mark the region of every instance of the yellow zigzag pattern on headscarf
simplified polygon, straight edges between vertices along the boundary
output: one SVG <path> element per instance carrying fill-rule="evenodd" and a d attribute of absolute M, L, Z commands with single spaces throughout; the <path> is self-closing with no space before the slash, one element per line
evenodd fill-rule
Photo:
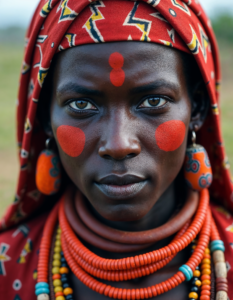
<path fill-rule="evenodd" d="M 63 21 L 72 20 L 76 18 L 78 14 L 79 13 L 77 13 L 68 7 L 68 1 L 70 0 L 64 0 L 60 6 L 60 8 L 62 8 L 61 16 L 60 17 L 59 22 Z"/>
<path fill-rule="evenodd" d="M 46 18 L 52 9 L 52 8 L 51 4 L 52 0 L 49 0 L 43 7 L 40 13 L 41 16 L 45 18 Z"/>
<path fill-rule="evenodd" d="M 103 15 L 101 13 L 98 8 L 99 7 L 105 7 L 105 6 L 102 1 L 96 1 L 96 2 L 90 5 L 90 8 L 92 13 L 91 17 L 87 20 L 83 27 L 84 28 L 86 29 L 92 39 L 96 42 L 104 42 L 104 40 L 96 25 L 96 21 L 98 21 L 104 19 Z"/>
<path fill-rule="evenodd" d="M 143 41 L 150 41 L 149 35 L 151 27 L 151 24 L 152 22 L 148 20 L 137 18 L 135 16 L 139 3 L 137 2 L 135 2 L 132 10 L 128 15 L 123 24 L 123 25 L 128 26 L 135 26 L 143 33 L 140 40 Z"/>
<path fill-rule="evenodd" d="M 192 33 L 192 39 L 190 43 L 188 44 L 187 45 L 192 53 L 195 55 L 199 53 L 199 50 L 200 48 L 203 55 L 205 62 L 207 62 L 207 49 L 209 45 L 209 40 L 207 36 L 205 34 L 203 30 L 199 24 L 198 24 L 200 32 L 201 38 L 201 44 L 198 38 L 196 33 L 191 25 L 190 25 Z"/>

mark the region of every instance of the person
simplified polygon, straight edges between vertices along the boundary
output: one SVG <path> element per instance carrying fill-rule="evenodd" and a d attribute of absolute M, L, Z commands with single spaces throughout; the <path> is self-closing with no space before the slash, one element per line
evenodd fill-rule
<path fill-rule="evenodd" d="M 20 83 L 17 113 L 20 168 L 16 197 L 1 221 L 0 248 L 0 294 L 4 299 L 21 300 L 33 299 L 44 300 L 101 299 L 223 299 L 233 299 L 232 246 L 232 186 L 221 135 L 218 104 L 221 75 L 218 50 L 211 24 L 198 1 L 160 0 L 139 1 L 113 0 L 96 1 L 78 0 L 51 0 L 39 2 L 27 34 L 25 53 Z"/>

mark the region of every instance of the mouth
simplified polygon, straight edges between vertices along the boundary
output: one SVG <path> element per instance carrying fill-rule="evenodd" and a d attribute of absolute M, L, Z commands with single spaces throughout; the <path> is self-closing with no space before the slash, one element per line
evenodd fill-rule
<path fill-rule="evenodd" d="M 119 199 L 119 200 L 132 197 L 139 193 L 145 186 L 147 184 L 147 180 L 145 178 L 133 175 L 127 175 L 129 174 L 121 176 L 113 174 L 112 174 L 100 179 L 100 180 L 96 181 L 95 184 L 100 191 L 108 197 L 111 198 Z"/>

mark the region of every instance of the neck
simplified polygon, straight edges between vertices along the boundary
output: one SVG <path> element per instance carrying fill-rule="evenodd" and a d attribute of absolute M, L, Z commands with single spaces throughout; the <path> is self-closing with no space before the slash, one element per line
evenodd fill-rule
<path fill-rule="evenodd" d="M 169 187 L 162 195 L 154 205 L 150 211 L 141 219 L 136 221 L 126 222 L 117 222 L 108 220 L 104 218 L 89 204 L 88 200 L 86 200 L 88 204 L 89 208 L 94 216 L 96 218 L 102 223 L 110 227 L 124 231 L 142 231 L 158 227 L 162 225 L 167 222 L 175 211 L 179 202 L 177 199 L 181 197 L 177 195 L 175 188 L 175 182 L 169 186 Z"/>

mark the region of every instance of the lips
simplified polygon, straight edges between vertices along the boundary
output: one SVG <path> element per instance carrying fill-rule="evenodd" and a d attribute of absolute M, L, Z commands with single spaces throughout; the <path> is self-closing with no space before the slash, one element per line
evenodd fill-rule
<path fill-rule="evenodd" d="M 145 178 L 129 174 L 121 176 L 113 174 L 112 174 L 98 180 L 95 184 L 100 191 L 108 197 L 118 199 L 122 199 L 129 198 L 134 196 L 142 190 L 145 186 L 147 182 Z"/>

